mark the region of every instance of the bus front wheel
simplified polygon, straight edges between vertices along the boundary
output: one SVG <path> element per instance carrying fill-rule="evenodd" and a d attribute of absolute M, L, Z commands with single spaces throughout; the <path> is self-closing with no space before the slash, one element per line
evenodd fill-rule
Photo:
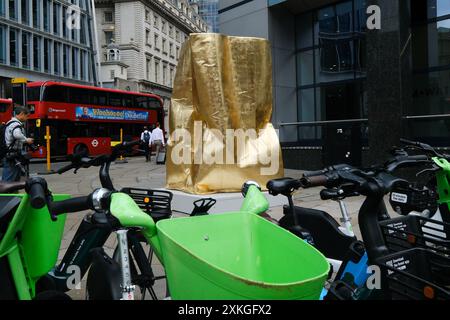
<path fill-rule="evenodd" d="M 89 151 L 87 146 L 83 144 L 79 144 L 74 147 L 74 154 L 80 154 L 84 156 L 88 156 L 89 155 Z"/>

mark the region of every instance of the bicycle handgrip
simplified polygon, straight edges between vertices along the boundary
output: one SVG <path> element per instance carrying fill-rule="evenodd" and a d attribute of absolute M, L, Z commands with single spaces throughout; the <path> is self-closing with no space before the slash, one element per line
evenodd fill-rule
<path fill-rule="evenodd" d="M 305 177 L 301 178 L 300 181 L 304 189 L 305 188 L 309 188 L 321 186 L 326 186 L 328 182 L 328 177 L 325 175 L 317 175 L 319 176 Z"/>
<path fill-rule="evenodd" d="M 31 206 L 35 209 L 39 209 L 43 208 L 46 204 L 46 195 L 45 197 L 46 192 L 43 186 L 39 183 L 32 183 L 29 188 L 28 193 L 30 198 L 30 202 Z"/>
<path fill-rule="evenodd" d="M 82 196 L 84 197 L 79 197 L 61 201 L 55 202 L 50 203 L 50 211 L 53 215 L 57 215 L 65 213 L 76 212 L 80 212 L 86 210 L 93 209 L 92 198 L 91 196 Z"/>

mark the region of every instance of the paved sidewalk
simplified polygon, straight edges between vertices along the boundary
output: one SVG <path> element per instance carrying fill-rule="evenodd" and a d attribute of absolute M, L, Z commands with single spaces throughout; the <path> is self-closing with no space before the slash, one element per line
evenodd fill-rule
<path fill-rule="evenodd" d="M 118 164 L 112 164 L 110 171 L 114 186 L 118 189 L 131 186 L 141 188 L 163 188 L 165 185 L 165 166 L 157 165 L 153 163 L 146 163 L 143 157 L 128 158 L 128 163 Z M 80 169 L 76 175 L 72 171 L 68 172 L 63 175 L 45 175 L 44 177 L 54 193 L 66 193 L 75 196 L 87 195 L 96 188 L 100 187 L 98 168 L 91 168 L 87 169 Z M 314 189 L 301 190 L 294 196 L 295 204 L 301 206 L 327 211 L 338 220 L 340 217 L 339 207 L 337 203 L 332 201 L 322 201 L 319 196 L 320 188 L 312 188 Z M 68 215 L 63 239 L 59 257 L 62 258 L 82 219 L 87 212 Z M 346 200 L 346 202 L 356 234 L 360 237 L 359 227 L 357 221 L 357 213 L 362 203 L 363 197 L 357 197 Z M 156 282 L 155 290 L 159 298 L 164 298 L 165 292 L 165 280 Z M 69 293 L 75 299 L 84 299 L 85 278 L 82 284 L 82 290 L 75 290 Z M 108 239 L 106 246 L 106 250 L 111 255 L 116 245 L 115 234 Z M 45 164 L 31 164 L 31 173 L 45 172 Z M 283 216 L 282 207 L 272 208 L 270 213 L 274 218 L 279 219 Z M 156 275 L 163 275 L 163 268 L 155 256 L 153 263 Z M 297 178 L 301 177 L 302 171 L 292 170 L 285 170 L 285 175 L 293 178 Z M 55 163 L 52 168 L 54 171 L 68 163 Z M 175 213 L 175 217 L 183 215 Z"/>

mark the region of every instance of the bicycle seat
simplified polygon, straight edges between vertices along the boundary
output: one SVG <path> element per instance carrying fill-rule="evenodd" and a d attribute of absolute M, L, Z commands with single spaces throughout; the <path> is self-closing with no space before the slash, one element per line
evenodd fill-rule
<path fill-rule="evenodd" d="M 25 182 L 0 182 L 0 194 L 5 194 L 15 192 L 20 190 L 25 189 Z"/>
<path fill-rule="evenodd" d="M 301 187 L 301 184 L 299 180 L 290 178 L 280 178 L 282 179 L 278 179 L 270 180 L 267 184 L 267 190 L 268 188 L 270 194 L 274 196 L 281 194 L 286 196 L 292 194 L 292 192 L 296 190 Z"/>

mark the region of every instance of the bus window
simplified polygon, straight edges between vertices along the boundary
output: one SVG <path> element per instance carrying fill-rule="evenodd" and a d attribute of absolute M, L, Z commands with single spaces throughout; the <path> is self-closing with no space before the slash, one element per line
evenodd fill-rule
<path fill-rule="evenodd" d="M 136 97 L 136 104 L 138 108 L 147 109 L 148 109 L 148 98 L 144 96 L 140 96 Z"/>
<path fill-rule="evenodd" d="M 40 99 L 40 87 L 28 87 L 27 90 L 27 97 L 28 101 L 39 101 Z"/>
<path fill-rule="evenodd" d="M 92 90 L 89 92 L 90 98 L 90 103 L 94 105 L 104 106 L 107 105 L 107 98 L 106 93 L 100 91 Z"/>
<path fill-rule="evenodd" d="M 134 98 L 132 95 L 127 95 L 126 93 L 123 97 L 123 103 L 125 107 L 131 107 L 129 108 L 135 107 Z"/>
<path fill-rule="evenodd" d="M 7 111 L 8 109 L 8 105 L 6 104 L 0 104 L 0 113 L 3 113 Z"/>
<path fill-rule="evenodd" d="M 44 97 L 43 101 L 60 102 L 66 102 L 67 100 L 67 88 L 60 86 L 51 86 L 45 88 Z"/>
<path fill-rule="evenodd" d="M 82 89 L 76 88 L 69 88 L 69 101 L 70 103 L 74 103 L 85 104 L 85 105 L 89 104 L 89 90 Z"/>
<path fill-rule="evenodd" d="M 122 98 L 120 94 L 114 93 L 109 93 L 109 105 L 115 107 L 122 107 Z"/>
<path fill-rule="evenodd" d="M 156 99 L 152 98 L 149 98 L 149 109 L 160 109 L 161 107 L 160 101 Z"/>

